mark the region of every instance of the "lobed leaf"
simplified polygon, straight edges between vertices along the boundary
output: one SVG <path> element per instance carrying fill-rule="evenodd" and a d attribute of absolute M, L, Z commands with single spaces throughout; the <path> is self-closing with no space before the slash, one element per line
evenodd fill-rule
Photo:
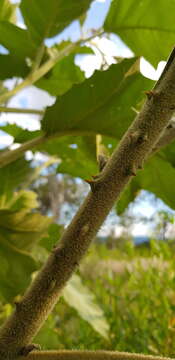
<path fill-rule="evenodd" d="M 148 0 L 129 0 L 125 1 L 121 0 L 113 0 L 108 14 L 104 24 L 104 29 L 109 32 L 114 32 L 125 42 L 136 55 L 144 57 L 155 66 L 157 66 L 158 62 L 162 60 L 166 60 L 169 53 L 174 45 L 175 33 L 175 24 L 174 20 L 175 6 L 175 2 L 171 0 L 163 1 L 165 0 L 156 0 L 152 1 Z"/>
<path fill-rule="evenodd" d="M 42 129 L 49 135 L 66 131 L 75 132 L 88 132 L 91 134 L 99 133 L 105 135 L 120 138 L 128 127 L 135 116 L 135 114 L 131 107 L 136 107 L 137 103 L 143 98 L 143 91 L 150 88 L 153 82 L 143 77 L 138 71 L 138 65 L 135 69 L 136 59 L 124 59 L 121 63 L 113 65 L 106 71 L 96 71 L 93 76 L 82 83 L 75 86 L 64 95 L 58 97 L 54 105 L 47 108 L 42 123 Z"/>

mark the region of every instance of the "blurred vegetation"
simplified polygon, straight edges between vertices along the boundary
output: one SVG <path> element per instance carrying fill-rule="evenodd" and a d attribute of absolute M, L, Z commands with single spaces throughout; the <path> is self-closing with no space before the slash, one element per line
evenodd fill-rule
<path fill-rule="evenodd" d="M 119 250 L 115 249 L 111 250 L 104 245 L 97 244 L 90 250 L 78 272 L 80 274 L 83 281 L 93 293 L 95 293 L 97 302 L 103 310 L 109 326 L 109 336 L 108 340 L 103 339 L 88 323 L 78 316 L 76 311 L 67 305 L 62 298 L 43 328 L 35 340 L 40 342 L 44 348 L 91 349 L 99 349 L 103 348 L 108 349 L 122 351 L 136 352 L 148 354 L 160 354 L 175 357 L 175 266 L 174 243 L 161 241 L 151 240 L 150 245 L 136 247 L 129 241 Z"/>

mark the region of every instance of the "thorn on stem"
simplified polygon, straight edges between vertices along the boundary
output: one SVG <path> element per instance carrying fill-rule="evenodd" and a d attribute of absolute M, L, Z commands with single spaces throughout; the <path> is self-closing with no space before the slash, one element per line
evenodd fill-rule
<path fill-rule="evenodd" d="M 152 148 L 152 151 L 157 151 L 158 148 L 156 146 Z"/>
<path fill-rule="evenodd" d="M 130 173 L 130 175 L 135 176 L 136 176 L 136 173 L 133 169 Z"/>
<path fill-rule="evenodd" d="M 145 93 L 149 101 L 152 97 L 153 98 L 157 97 L 158 94 L 159 93 L 154 90 L 149 90 L 151 91 L 145 91 Z"/>
<path fill-rule="evenodd" d="M 98 159 L 99 168 L 100 173 L 104 168 L 108 160 L 108 157 L 102 154 L 99 154 L 98 157 L 97 161 Z"/>
<path fill-rule="evenodd" d="M 170 123 L 167 127 L 167 129 L 172 129 L 173 127 L 172 123 L 171 125 Z"/>
<path fill-rule="evenodd" d="M 91 175 L 93 179 L 98 179 L 100 175 L 101 174 L 96 174 L 98 175 Z"/>
<path fill-rule="evenodd" d="M 52 253 L 55 253 L 57 249 L 58 246 L 55 244 L 54 244 L 51 250 Z"/>
<path fill-rule="evenodd" d="M 126 176 L 136 176 L 136 171 L 135 167 L 131 167 L 133 168 L 127 168 L 126 170 L 126 174 L 125 172 Z"/>
<path fill-rule="evenodd" d="M 138 138 L 137 142 L 140 144 L 147 141 L 148 139 L 148 135 L 146 134 L 142 134 L 144 135 L 140 135 Z"/>
<path fill-rule="evenodd" d="M 20 307 L 20 301 L 14 301 L 14 305 L 15 305 L 17 311 Z"/>
<path fill-rule="evenodd" d="M 89 184 L 92 192 L 95 191 L 95 187 L 96 183 L 94 180 L 85 179 L 84 181 Z"/>
<path fill-rule="evenodd" d="M 17 296 L 15 297 L 13 302 L 16 308 L 16 310 L 20 309 L 21 305 L 21 296 Z"/>
<path fill-rule="evenodd" d="M 141 144 L 146 141 L 148 140 L 148 136 L 145 132 L 145 134 L 143 134 L 138 130 L 130 134 L 130 138 L 133 143 Z"/>
<path fill-rule="evenodd" d="M 137 129 L 136 131 L 132 133 L 128 136 L 130 136 L 130 139 L 132 143 L 137 141 L 138 137 L 139 137 L 140 133 Z"/>
<path fill-rule="evenodd" d="M 19 352 L 19 356 L 27 356 L 31 351 L 36 350 L 41 350 L 41 349 L 40 345 L 36 344 L 30 344 L 28 345 L 27 345 L 21 348 L 21 350 Z"/>

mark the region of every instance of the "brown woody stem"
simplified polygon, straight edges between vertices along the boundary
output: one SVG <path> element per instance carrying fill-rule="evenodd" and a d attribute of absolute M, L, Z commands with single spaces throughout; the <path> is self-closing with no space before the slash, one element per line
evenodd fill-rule
<path fill-rule="evenodd" d="M 103 351 L 83 351 L 69 350 L 71 351 L 65 350 L 61 350 L 63 351 L 35 351 L 28 355 L 27 360 L 170 360 L 170 358 L 158 356 L 147 355 L 132 353 L 123 352 Z M 26 360 L 25 356 L 24 358 L 21 358 L 21 360 Z"/>
<path fill-rule="evenodd" d="M 139 114 L 124 136 L 119 145 L 109 160 L 97 179 L 94 180 L 92 188 L 87 197 L 63 235 L 57 247 L 53 250 L 46 263 L 36 277 L 11 316 L 0 330 L 0 359 L 15 359 L 20 353 L 21 349 L 29 345 L 58 300 L 61 291 L 72 274 L 90 245 L 93 239 L 115 202 L 119 197 L 124 188 L 136 173 L 141 164 L 149 155 L 170 121 L 173 111 L 172 109 L 175 102 L 175 59 L 173 59 L 170 65 L 152 91 Z"/>

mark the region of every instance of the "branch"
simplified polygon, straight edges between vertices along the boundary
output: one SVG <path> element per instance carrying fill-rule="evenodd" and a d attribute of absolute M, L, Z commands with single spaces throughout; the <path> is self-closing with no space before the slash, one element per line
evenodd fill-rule
<path fill-rule="evenodd" d="M 28 141 L 23 144 L 18 148 L 13 150 L 4 151 L 0 156 L 0 168 L 14 161 L 20 157 L 21 156 L 22 156 L 25 151 L 29 150 L 34 147 L 43 143 L 49 139 L 44 135 L 43 136 L 37 137 L 33 139 Z"/>
<path fill-rule="evenodd" d="M 55 138 L 55 137 L 70 136 L 77 136 L 90 135 L 94 135 L 94 132 L 90 131 L 81 131 L 73 130 L 69 130 L 67 131 L 63 131 L 53 135 L 49 136 L 45 134 L 23 143 L 23 144 L 16 149 L 12 150 L 6 150 L 0 153 L 0 168 L 1 168 L 16 160 L 20 157 L 28 150 L 30 150 L 34 148 L 39 145 L 43 144 L 48 141 Z"/>
<path fill-rule="evenodd" d="M 21 113 L 32 114 L 43 115 L 44 113 L 44 111 L 42 110 L 33 109 L 21 108 L 16 108 L 10 107 L 0 106 L 0 114 L 1 112 L 10 113 Z"/>
<path fill-rule="evenodd" d="M 134 353 L 106 351 L 93 351 L 65 350 L 67 351 L 61 350 L 63 351 L 35 351 L 31 353 L 27 356 L 27 360 L 170 360 L 170 358 L 158 356 L 146 355 Z M 22 357 L 19 359 L 23 360 L 26 360 L 26 357 Z"/>
<path fill-rule="evenodd" d="M 76 50 L 77 46 L 81 46 L 80 45 L 89 41 L 95 37 L 100 36 L 105 33 L 99 30 L 96 32 L 91 36 L 87 38 L 78 40 L 77 42 L 67 45 L 64 49 L 59 52 L 53 57 L 51 58 L 42 65 L 41 64 L 40 68 L 32 69 L 35 71 L 30 72 L 26 79 L 24 80 L 13 89 L 10 91 L 6 92 L 0 96 L 0 104 L 4 103 L 5 102 L 11 97 L 15 95 L 24 88 L 33 84 L 41 78 L 52 69 L 55 64 L 66 56 L 67 56 L 75 50 Z"/>
<path fill-rule="evenodd" d="M 44 54 L 45 49 L 45 45 L 44 42 L 42 42 L 39 47 L 37 51 L 36 57 L 32 65 L 31 72 L 31 74 L 35 72 L 39 67 L 42 60 L 42 58 Z"/>
<path fill-rule="evenodd" d="M 0 360 L 8 359 L 12 359 L 21 354 L 22 349 L 31 347 L 30 343 L 39 330 L 56 303 L 64 286 L 75 270 L 83 256 L 89 247 L 92 240 L 101 226 L 112 207 L 125 187 L 136 173 L 141 164 L 149 155 L 165 129 L 168 125 L 173 113 L 173 108 L 175 101 L 175 59 L 173 51 L 169 61 L 171 60 L 171 64 L 165 69 L 161 78 L 155 86 L 153 90 L 148 93 L 148 98 L 139 114 L 124 136 L 117 148 L 100 174 L 95 180 L 87 180 L 91 187 L 91 190 L 70 224 L 65 231 L 56 248 L 54 248 L 46 263 L 36 277 L 22 298 L 20 302 L 16 304 L 16 308 L 13 313 L 2 327 L 0 331 Z"/>
<path fill-rule="evenodd" d="M 50 136 L 44 135 L 33 139 L 24 143 L 16 149 L 12 150 L 7 150 L 1 153 L 0 156 L 0 168 L 1 168 L 16 160 L 24 154 L 27 150 L 32 150 L 30 149 L 36 148 L 36 146 L 43 144 L 48 141 L 57 137 L 70 136 L 81 136 L 92 135 L 96 135 L 96 132 L 92 131 L 85 131 L 70 130 L 66 131 L 60 132 Z M 169 128 L 169 126 L 168 126 L 163 133 L 158 142 L 157 142 L 152 150 L 151 155 L 158 151 L 163 147 L 167 145 L 175 140 L 175 129 Z M 102 135 L 98 135 L 96 136 L 100 136 Z"/>

